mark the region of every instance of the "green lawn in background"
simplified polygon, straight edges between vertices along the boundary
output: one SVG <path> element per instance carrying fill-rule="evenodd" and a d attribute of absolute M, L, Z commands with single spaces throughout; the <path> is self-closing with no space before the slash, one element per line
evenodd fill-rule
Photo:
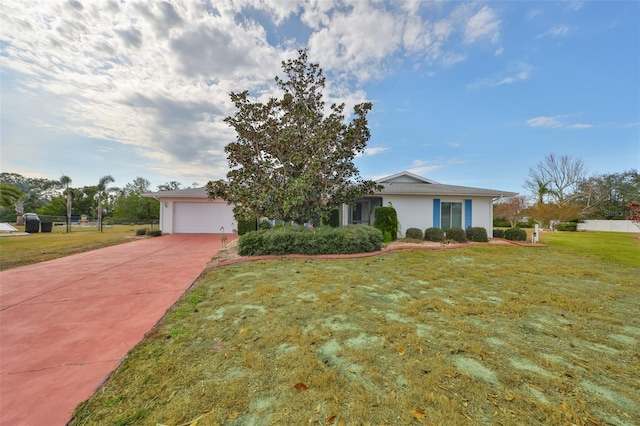
<path fill-rule="evenodd" d="M 102 233 L 96 227 L 73 227 L 70 233 L 66 233 L 66 227 L 53 227 L 52 233 L 37 233 L 21 236 L 8 236 L 0 237 L 0 271 L 20 266 L 44 261 L 105 247 L 131 241 L 135 236 L 136 230 L 142 228 L 151 229 L 151 225 L 115 225 L 108 227 L 104 227 Z M 18 227 L 19 231 L 23 233 L 24 227 Z M 157 225 L 153 225 L 156 230 Z"/>

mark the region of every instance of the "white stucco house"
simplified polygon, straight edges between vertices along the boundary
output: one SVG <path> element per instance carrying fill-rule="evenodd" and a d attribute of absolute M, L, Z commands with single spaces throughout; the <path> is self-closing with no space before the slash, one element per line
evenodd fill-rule
<path fill-rule="evenodd" d="M 442 184 L 405 171 L 377 180 L 384 187 L 381 191 L 369 197 L 357 200 L 353 206 L 343 205 L 340 210 L 340 224 L 373 224 L 374 220 L 375 206 L 387 206 L 390 202 L 396 210 L 401 227 L 401 237 L 408 228 L 418 228 L 422 230 L 431 227 L 437 227 L 445 230 L 454 227 L 466 228 L 471 227 L 484 227 L 488 235 L 492 236 L 493 203 L 496 199 L 517 195 L 512 192 L 489 189 Z M 160 200 L 160 229 L 165 233 L 230 233 L 238 227 L 233 216 L 232 207 L 220 199 L 213 200 L 209 199 L 204 187 L 144 194 Z"/>

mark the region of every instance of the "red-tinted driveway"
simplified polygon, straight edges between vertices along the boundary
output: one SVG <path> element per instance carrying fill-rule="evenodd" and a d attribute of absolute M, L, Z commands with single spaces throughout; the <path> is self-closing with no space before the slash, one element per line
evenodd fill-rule
<path fill-rule="evenodd" d="M 37 264 L 0 272 L 0 425 L 63 425 L 69 420 L 76 405 L 91 396 L 108 374 L 117 367 L 130 349 L 135 346 L 196 279 L 221 246 L 221 237 L 217 235 L 176 234 L 136 241 Z"/>

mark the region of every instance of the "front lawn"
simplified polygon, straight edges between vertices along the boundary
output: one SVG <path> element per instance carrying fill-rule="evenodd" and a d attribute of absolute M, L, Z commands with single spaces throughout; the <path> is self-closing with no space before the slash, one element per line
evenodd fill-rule
<path fill-rule="evenodd" d="M 97 394 L 77 408 L 72 425 L 139 424 L 156 425 L 405 424 L 467 425 L 521 424 L 634 425 L 640 417 L 638 383 L 640 367 L 640 247 L 628 236 L 629 261 L 615 261 L 577 243 L 561 243 L 577 233 L 543 236 L 543 248 L 479 246 L 450 250 L 406 250 L 368 258 L 345 260 L 279 260 L 252 262 L 209 270 L 135 349 Z"/>

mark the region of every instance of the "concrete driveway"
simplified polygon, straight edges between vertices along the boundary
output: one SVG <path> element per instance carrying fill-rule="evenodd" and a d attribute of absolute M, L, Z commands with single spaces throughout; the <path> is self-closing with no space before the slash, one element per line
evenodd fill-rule
<path fill-rule="evenodd" d="M 221 236 L 209 234 L 176 234 L 140 240 L 54 260 L 0 272 L 0 425 L 63 425 L 69 421 L 76 405 L 91 396 L 104 380 L 121 362 L 129 350 L 135 346 L 198 277 L 208 262 L 221 249 Z"/>

